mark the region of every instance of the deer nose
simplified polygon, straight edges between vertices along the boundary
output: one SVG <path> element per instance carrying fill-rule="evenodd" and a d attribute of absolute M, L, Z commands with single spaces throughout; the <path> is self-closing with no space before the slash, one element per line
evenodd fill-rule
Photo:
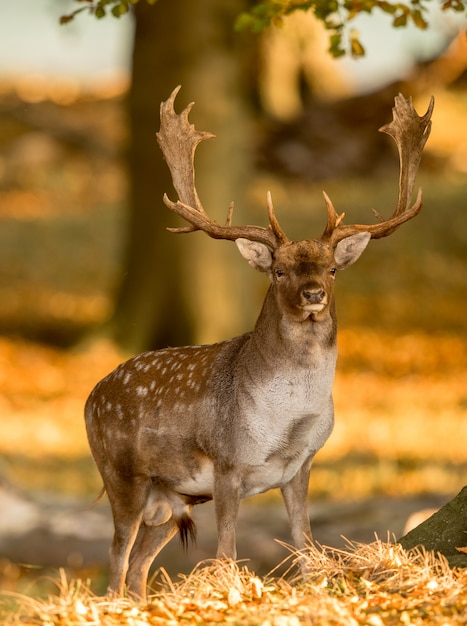
<path fill-rule="evenodd" d="M 319 289 L 317 290 L 303 290 L 302 294 L 305 300 L 310 303 L 320 303 L 324 300 L 326 293 L 323 289 Z"/>

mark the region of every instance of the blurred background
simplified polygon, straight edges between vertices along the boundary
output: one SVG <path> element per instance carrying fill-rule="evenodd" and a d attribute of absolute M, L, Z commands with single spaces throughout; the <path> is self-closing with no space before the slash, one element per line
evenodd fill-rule
<path fill-rule="evenodd" d="M 121 361 L 138 351 L 172 345 L 218 341 L 252 328 L 267 288 L 266 279 L 250 270 L 229 242 L 214 241 L 199 233 L 179 238 L 164 229 L 178 223 L 161 202 L 164 191 L 176 197 L 156 141 L 160 103 L 181 83 L 178 107 L 197 102 L 190 116 L 197 128 L 214 132 L 217 138 L 200 146 L 196 159 L 198 193 L 209 215 L 222 221 L 230 201 L 235 200 L 235 222 L 266 224 L 265 197 L 270 188 L 280 222 L 290 238 L 312 238 L 322 233 L 326 215 L 321 192 L 324 188 L 348 223 L 372 221 L 371 207 L 387 217 L 393 211 L 398 191 L 398 156 L 390 138 L 376 131 L 390 119 L 395 94 L 412 95 L 419 115 L 425 112 L 432 93 L 436 100 L 432 134 L 426 146 L 417 183 L 424 187 L 423 212 L 389 239 L 373 242 L 356 265 L 338 277 L 339 359 L 335 386 L 336 428 L 330 440 L 317 457 L 310 479 L 310 510 L 316 540 L 338 546 L 345 540 L 372 541 L 375 533 L 400 535 L 411 512 L 443 505 L 466 484 L 467 442 L 467 45 L 464 20 L 433 10 L 428 31 L 394 29 L 385 17 L 367 16 L 355 20 L 367 55 L 360 60 L 330 58 L 326 33 L 310 14 L 293 14 L 282 27 L 254 35 L 232 29 L 236 17 L 245 7 L 243 0 L 178 0 L 136 5 L 135 16 L 97 20 L 85 14 L 61 27 L 58 18 L 74 6 L 62 0 L 23 0 L 3 5 L 0 15 L 0 417 L 0 587 L 33 593 L 43 588 L 46 574 L 64 566 L 72 575 L 89 576 L 96 591 L 104 588 L 112 525 L 105 501 L 90 508 L 102 484 L 88 449 L 82 416 L 85 399 L 95 383 Z M 251 568 L 266 572 L 288 554 L 273 538 L 289 541 L 287 519 L 274 493 L 244 503 L 240 520 L 239 556 L 252 559 Z M 207 504 L 198 511 L 199 543 L 185 555 L 175 540 L 157 562 L 174 575 L 215 553 L 213 510 Z"/>

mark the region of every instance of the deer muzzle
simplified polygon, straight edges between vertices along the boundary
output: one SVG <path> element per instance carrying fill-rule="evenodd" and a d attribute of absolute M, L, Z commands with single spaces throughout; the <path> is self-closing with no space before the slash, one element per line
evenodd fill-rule
<path fill-rule="evenodd" d="M 307 302 L 311 304 L 318 303 L 322 303 L 326 296 L 326 292 L 322 289 L 317 290 L 304 290 L 302 295 Z"/>
<path fill-rule="evenodd" d="M 315 289 L 304 289 L 302 292 L 302 300 L 303 302 L 302 307 L 305 311 L 310 312 L 317 312 L 322 311 L 325 307 L 327 303 L 327 294 L 325 290 L 321 288 Z"/>

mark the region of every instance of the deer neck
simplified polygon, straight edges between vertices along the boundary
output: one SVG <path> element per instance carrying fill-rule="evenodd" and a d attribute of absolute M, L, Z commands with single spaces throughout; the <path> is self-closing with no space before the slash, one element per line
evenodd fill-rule
<path fill-rule="evenodd" d="M 268 291 L 261 311 L 251 337 L 251 346 L 260 353 L 265 365 L 272 362 L 276 368 L 278 363 L 287 363 L 296 368 L 303 369 L 316 368 L 325 356 L 325 361 L 336 360 L 337 356 L 336 338 L 337 334 L 337 321 L 333 296 L 325 312 L 316 319 L 311 317 L 299 323 L 280 310 L 272 284 Z"/>

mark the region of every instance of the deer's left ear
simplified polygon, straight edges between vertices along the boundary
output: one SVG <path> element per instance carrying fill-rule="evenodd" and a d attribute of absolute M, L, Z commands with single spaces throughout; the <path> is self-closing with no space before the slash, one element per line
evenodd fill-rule
<path fill-rule="evenodd" d="M 337 245 L 334 251 L 334 256 L 336 263 L 337 269 L 341 270 L 347 268 L 357 260 L 365 249 L 371 237 L 371 234 L 367 232 L 359 232 L 340 241 Z"/>
<path fill-rule="evenodd" d="M 268 247 L 264 244 L 243 238 L 235 239 L 235 242 L 241 254 L 253 268 L 266 273 L 269 274 L 272 266 L 272 255 Z"/>

